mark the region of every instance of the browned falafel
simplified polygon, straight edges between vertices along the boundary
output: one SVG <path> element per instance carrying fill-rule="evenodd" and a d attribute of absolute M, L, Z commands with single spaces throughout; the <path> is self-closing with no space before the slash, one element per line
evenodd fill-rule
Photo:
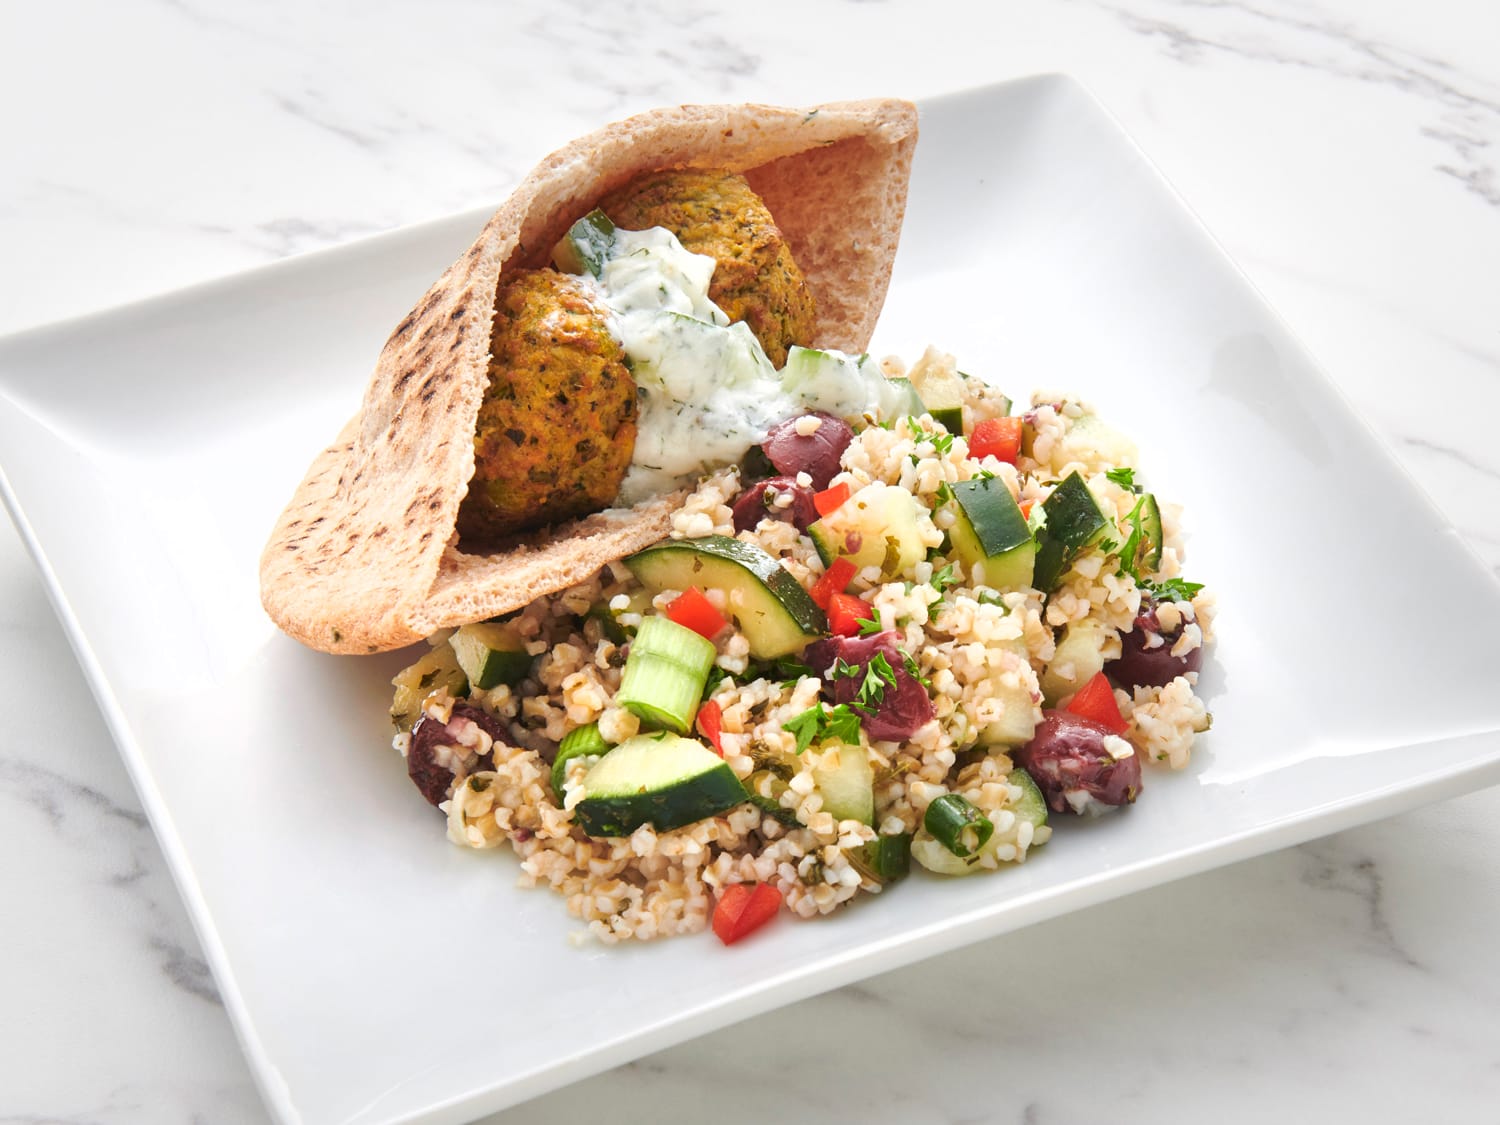
<path fill-rule="evenodd" d="M 520 271 L 504 279 L 496 296 L 487 387 L 479 412 L 474 438 L 475 470 L 457 518 L 460 536 L 473 545 L 493 542 L 520 531 L 592 512 L 610 505 L 629 466 L 636 437 L 636 389 L 620 345 L 610 330 L 606 310 L 582 280 L 548 269 Z"/>
<path fill-rule="evenodd" d="M 775 366 L 782 367 L 791 344 L 810 344 L 815 326 L 815 302 L 785 240 L 767 208 L 742 175 L 724 170 L 683 169 L 654 171 L 641 175 L 600 202 L 599 206 L 616 225 L 632 231 L 661 226 L 675 234 L 686 249 L 715 258 L 716 264 L 708 296 L 734 321 L 745 321 Z"/>

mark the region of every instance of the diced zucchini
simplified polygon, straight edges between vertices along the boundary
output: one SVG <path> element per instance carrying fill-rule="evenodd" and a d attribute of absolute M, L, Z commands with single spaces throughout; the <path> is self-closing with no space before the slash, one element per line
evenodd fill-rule
<path fill-rule="evenodd" d="M 1061 699 L 1076 692 L 1103 668 L 1102 647 L 1109 628 L 1097 618 L 1086 618 L 1071 623 L 1066 627 L 1056 645 L 1053 657 L 1047 664 L 1039 678 L 1045 701 L 1048 706 L 1053 706 Z"/>
<path fill-rule="evenodd" d="M 1008 784 L 1020 787 L 1024 792 L 1019 802 L 1012 806 L 1012 810 L 1019 819 L 1027 820 L 1037 829 L 1047 824 L 1048 811 L 1045 799 L 1036 783 L 1027 770 L 1017 767 L 1007 777 Z"/>
<path fill-rule="evenodd" d="M 553 262 L 560 271 L 577 275 L 588 274 L 596 278 L 602 275 L 604 262 L 613 255 L 616 227 L 604 212 L 596 209 L 575 222 L 553 251 Z"/>
<path fill-rule="evenodd" d="M 956 518 L 948 533 L 954 553 L 970 568 L 974 583 L 987 585 L 999 590 L 1031 587 L 1037 545 L 1027 521 L 1005 483 L 997 477 L 959 481 L 951 486 L 951 505 Z M 973 568 L 982 564 L 982 574 Z"/>
<path fill-rule="evenodd" d="M 883 835 L 848 853 L 851 864 L 864 875 L 882 883 L 893 882 L 907 876 L 910 867 L 912 836 L 909 832 L 899 834 Z"/>
<path fill-rule="evenodd" d="M 1164 535 L 1160 509 L 1154 494 L 1148 493 L 1140 497 L 1129 519 L 1133 524 L 1131 531 L 1126 537 L 1126 546 L 1131 557 L 1122 560 L 1130 573 L 1142 577 L 1155 572 L 1161 565 Z"/>
<path fill-rule="evenodd" d="M 748 642 L 751 656 L 759 660 L 770 660 L 795 653 L 828 630 L 826 616 L 799 583 L 777 560 L 757 546 L 723 536 L 710 536 L 705 538 L 665 541 L 623 560 L 639 581 L 654 592 L 666 589 L 685 590 L 692 586 L 724 591 L 728 610 Z"/>
<path fill-rule="evenodd" d="M 583 782 L 584 796 L 573 809 L 575 821 L 589 836 L 619 837 L 629 835 L 648 822 L 659 831 L 668 831 L 720 813 L 748 800 L 745 789 L 726 763 L 702 743 L 663 732 L 652 735 L 637 735 L 611 750 L 588 771 Z"/>
<path fill-rule="evenodd" d="M 874 771 L 865 748 L 862 744 L 847 744 L 829 740 L 819 744 L 821 758 L 812 771 L 816 787 L 823 799 L 823 808 L 837 820 L 856 820 L 866 824 L 872 824 L 874 813 Z"/>
<path fill-rule="evenodd" d="M 434 647 L 415 662 L 397 674 L 391 681 L 396 690 L 390 712 L 392 721 L 398 731 L 409 731 L 421 714 L 423 703 L 429 695 L 440 689 L 455 697 L 467 696 L 469 689 L 467 677 L 457 661 L 454 651 L 446 642 Z"/>
<path fill-rule="evenodd" d="M 1034 569 L 1034 586 L 1040 590 L 1050 593 L 1062 574 L 1085 548 L 1100 539 L 1111 524 L 1104 514 L 1081 476 L 1075 470 L 1058 485 L 1042 504 L 1045 514 L 1045 522 L 1038 534 L 1038 547 Z"/>
<path fill-rule="evenodd" d="M 709 670 L 716 655 L 715 645 L 697 633 L 662 616 L 650 616 L 643 621 L 631 646 L 623 671 L 615 702 L 638 716 L 643 722 L 685 734 L 696 715 Z"/>
<path fill-rule="evenodd" d="M 506 623 L 487 622 L 461 626 L 449 639 L 458 662 L 473 687 L 488 690 L 502 683 L 512 685 L 523 679 L 530 670 L 532 658 L 527 652 L 525 642 L 515 627 Z"/>
<path fill-rule="evenodd" d="M 808 533 L 826 567 L 840 556 L 848 557 L 857 567 L 878 566 L 883 579 L 889 580 L 909 571 L 926 557 L 926 549 L 921 540 L 918 524 L 918 501 L 911 493 L 899 487 L 873 482 L 861 488 L 840 506 L 809 526 Z"/>
<path fill-rule="evenodd" d="M 959 435 L 963 434 L 962 413 L 964 398 L 963 380 L 954 372 L 941 365 L 919 362 L 909 371 L 909 380 L 928 413 L 951 434 Z"/>
<path fill-rule="evenodd" d="M 1000 717 L 986 724 L 979 733 L 977 741 L 980 746 L 1020 746 L 1031 740 L 1039 720 L 1039 709 L 1033 700 L 1030 688 L 1023 682 L 1011 688 L 997 679 L 995 683 L 994 696 L 1002 706 Z M 1026 660 L 1024 646 L 1020 660 Z"/>
<path fill-rule="evenodd" d="M 610 747 L 601 734 L 597 723 L 589 723 L 570 732 L 561 739 L 552 767 L 551 778 L 553 789 L 560 803 L 563 795 L 563 785 L 566 778 L 568 762 L 577 757 L 604 755 Z"/>

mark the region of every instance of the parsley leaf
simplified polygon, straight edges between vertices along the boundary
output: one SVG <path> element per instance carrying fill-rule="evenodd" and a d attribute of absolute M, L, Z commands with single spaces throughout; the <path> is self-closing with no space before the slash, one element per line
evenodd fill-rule
<path fill-rule="evenodd" d="M 817 736 L 823 723 L 824 712 L 820 703 L 796 716 L 782 725 L 783 729 L 793 734 L 796 739 L 796 754 L 801 755 Z"/>
<path fill-rule="evenodd" d="M 844 743 L 857 746 L 860 736 L 860 717 L 846 705 L 840 704 L 831 709 L 826 716 L 823 724 L 825 732 Z"/>
<path fill-rule="evenodd" d="M 950 563 L 933 573 L 928 584 L 940 594 L 956 583 L 955 565 Z"/>
<path fill-rule="evenodd" d="M 931 685 L 929 680 L 922 674 L 920 666 L 914 657 L 909 653 L 902 651 L 902 655 L 904 667 L 908 674 L 926 688 L 930 689 Z"/>
<path fill-rule="evenodd" d="M 879 704 L 883 699 L 887 685 L 896 686 L 896 675 L 884 653 L 876 653 L 866 667 L 864 678 L 855 701 L 860 705 L 868 708 Z"/>
<path fill-rule="evenodd" d="M 842 657 L 838 657 L 832 670 L 830 679 L 850 678 L 860 675 L 860 667 L 845 662 Z"/>
<path fill-rule="evenodd" d="M 1106 472 L 1106 478 L 1124 488 L 1133 490 L 1137 487 L 1133 479 L 1134 469 L 1130 467 L 1120 467 Z"/>
<path fill-rule="evenodd" d="M 877 634 L 883 631 L 878 616 L 874 619 L 858 619 L 859 631 L 859 636 L 868 636 Z"/>
<path fill-rule="evenodd" d="M 1203 589 L 1204 584 L 1187 581 L 1178 577 L 1165 580 L 1159 583 L 1147 584 L 1147 588 L 1156 595 L 1159 600 L 1168 601 L 1189 601 Z"/>

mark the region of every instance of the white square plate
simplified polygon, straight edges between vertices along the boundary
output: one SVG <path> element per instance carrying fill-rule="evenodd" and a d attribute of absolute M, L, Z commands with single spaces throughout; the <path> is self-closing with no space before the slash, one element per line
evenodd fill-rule
<path fill-rule="evenodd" d="M 1212 584 L 1221 598 L 1220 641 L 1203 679 L 1216 724 L 1184 774 L 1150 773 L 1141 804 L 1100 823 L 1068 824 L 1020 870 L 948 883 L 920 877 L 818 924 L 782 923 L 732 951 L 706 936 L 625 949 L 572 948 L 563 901 L 548 892 L 518 890 L 511 856 L 455 849 L 387 746 L 388 678 L 405 657 L 335 658 L 306 651 L 274 630 L 258 607 L 257 559 L 264 538 L 309 461 L 350 414 L 387 331 L 476 232 L 485 215 L 463 215 L 0 342 L 0 461 L 7 504 L 33 552 L 148 809 L 267 1099 L 283 1120 L 309 1122 L 454 1121 L 503 1106 L 776 1005 L 1080 907 L 1500 779 L 1500 698 L 1492 638 L 1500 636 L 1500 590 L 1120 129 L 1073 81 L 1047 76 L 937 99 L 925 104 L 904 240 L 873 351 L 914 357 L 931 341 L 1022 398 L 1037 386 L 1076 390 L 1140 443 L 1145 478 L 1188 509 L 1188 576 Z"/>

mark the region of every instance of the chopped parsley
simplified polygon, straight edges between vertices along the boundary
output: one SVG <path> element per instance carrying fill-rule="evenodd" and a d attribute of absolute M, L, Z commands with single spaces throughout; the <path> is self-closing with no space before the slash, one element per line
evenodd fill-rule
<path fill-rule="evenodd" d="M 868 636 L 877 634 L 883 631 L 882 627 L 877 615 L 875 619 L 858 619 L 859 631 L 859 636 Z"/>
<path fill-rule="evenodd" d="M 1157 583 L 1146 582 L 1141 584 L 1161 601 L 1191 601 L 1203 588 L 1204 584 L 1187 581 L 1179 576 Z"/>
<path fill-rule="evenodd" d="M 958 580 L 955 571 L 955 565 L 950 563 L 933 573 L 928 584 L 940 594 L 955 584 Z"/>
<path fill-rule="evenodd" d="M 896 686 L 896 675 L 884 653 L 876 653 L 866 667 L 863 681 L 859 689 L 856 701 L 860 706 L 868 708 L 876 706 L 883 700 L 886 686 Z"/>
<path fill-rule="evenodd" d="M 851 678 L 861 675 L 859 666 L 847 663 L 840 656 L 836 661 L 830 675 L 830 679 Z"/>
<path fill-rule="evenodd" d="M 908 674 L 925 688 L 930 690 L 931 686 L 930 681 L 922 674 L 920 666 L 914 657 L 909 653 L 901 651 L 904 667 Z"/>
<path fill-rule="evenodd" d="M 1107 479 L 1124 488 L 1134 491 L 1139 490 L 1134 481 L 1134 469 L 1130 467 L 1121 467 L 1109 470 L 1105 474 Z"/>
<path fill-rule="evenodd" d="M 823 704 L 818 704 L 783 724 L 783 729 L 793 734 L 796 739 L 796 752 L 799 756 L 816 740 L 829 735 L 845 744 L 858 745 L 860 732 L 859 717 L 848 706 L 842 704 L 826 710 Z"/>

